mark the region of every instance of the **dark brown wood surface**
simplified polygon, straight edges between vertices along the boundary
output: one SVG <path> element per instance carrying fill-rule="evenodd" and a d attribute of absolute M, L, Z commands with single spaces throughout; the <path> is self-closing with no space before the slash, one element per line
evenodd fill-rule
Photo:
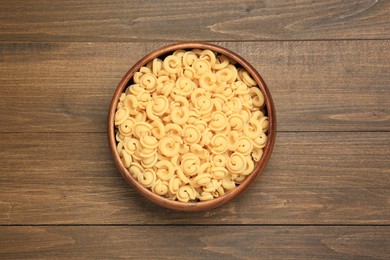
<path fill-rule="evenodd" d="M 374 258 L 385 259 L 390 253 L 390 244 L 388 240 L 390 233 L 390 228 L 381 226 L 371 227 L 291 227 L 269 226 L 240 227 L 235 226 L 94 226 L 74 227 L 70 226 L 42 227 L 1 227 L 0 239 L 9 241 L 5 244 L 0 244 L 0 251 L 4 258 L 16 257 L 21 258 L 53 258 L 53 256 L 63 258 L 97 258 L 101 259 L 124 258 L 138 259 L 141 255 L 154 259 L 159 259 L 163 256 L 175 259 L 179 258 L 216 259 L 248 258 L 267 259 L 289 259 L 293 258 L 302 259 L 328 258 L 337 259 L 361 259 Z"/>
<path fill-rule="evenodd" d="M 0 0 L 0 259 L 21 258 L 177 258 L 348 259 L 390 259 L 390 0 L 278 1 L 54 1 Z M 245 193 L 222 207 L 210 211 L 194 213 L 176 212 L 152 204 L 127 185 L 114 166 L 108 147 L 106 132 L 106 120 L 110 99 L 121 78 L 134 63 L 150 51 L 173 42 L 190 40 L 209 41 L 234 51 L 253 64 L 264 79 L 273 95 L 277 111 L 278 131 L 273 155 L 263 174 Z"/>
<path fill-rule="evenodd" d="M 335 39 L 390 39 L 390 18 L 389 14 L 390 2 L 386 0 L 365 0 L 351 1 L 335 0 L 321 1 L 301 0 L 297 1 L 289 0 L 256 1 L 252 0 L 237 1 L 233 0 L 220 0 L 182 1 L 178 0 L 160 1 L 127 1 L 119 0 L 107 1 L 103 0 L 91 1 L 63 0 L 57 1 L 1 0 L 0 21 L 2 25 L 0 29 L 1 41 L 60 41 L 80 41 L 84 42 L 97 41 L 161 41 L 204 40 L 208 41 L 219 40 L 270 40 Z"/>

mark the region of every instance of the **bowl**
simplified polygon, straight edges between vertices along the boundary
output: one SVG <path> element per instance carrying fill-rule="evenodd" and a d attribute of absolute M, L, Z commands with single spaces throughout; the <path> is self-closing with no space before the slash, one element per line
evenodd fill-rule
<path fill-rule="evenodd" d="M 140 60 L 128 71 L 120 82 L 114 93 L 109 109 L 108 118 L 108 133 L 109 147 L 115 163 L 124 179 L 135 188 L 138 192 L 151 201 L 163 207 L 175 210 L 184 211 L 201 211 L 208 210 L 220 206 L 236 197 L 250 186 L 262 172 L 266 165 L 271 155 L 275 141 L 276 131 L 276 119 L 274 103 L 269 90 L 261 77 L 254 67 L 236 53 L 225 48 L 215 45 L 203 42 L 185 42 L 162 47 L 153 51 L 145 56 Z M 120 95 L 124 92 L 127 86 L 131 84 L 134 73 L 149 62 L 158 57 L 164 57 L 180 49 L 208 49 L 224 55 L 242 66 L 254 79 L 264 95 L 266 116 L 268 116 L 269 124 L 267 135 L 267 143 L 263 150 L 263 156 L 256 164 L 252 173 L 238 186 L 234 189 L 217 198 L 206 201 L 192 202 L 186 202 L 174 201 L 156 194 L 143 186 L 132 176 L 122 161 L 116 148 L 117 144 L 115 134 L 114 118 Z"/>

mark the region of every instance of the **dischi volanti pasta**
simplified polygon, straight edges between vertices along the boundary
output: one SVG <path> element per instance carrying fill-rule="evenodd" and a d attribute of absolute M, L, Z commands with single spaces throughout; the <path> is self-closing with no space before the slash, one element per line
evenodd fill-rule
<path fill-rule="evenodd" d="M 141 68 L 134 74 L 132 83 L 120 97 L 115 115 L 117 150 L 125 166 L 139 183 L 153 192 L 169 199 L 183 202 L 209 200 L 223 195 L 236 187 L 246 179 L 252 172 L 256 163 L 261 159 L 267 141 L 268 119 L 262 110 L 264 105 L 264 96 L 249 73 L 225 56 L 209 50 L 194 49 L 189 51 L 185 50 L 178 50 L 162 59 L 156 58 Z"/>

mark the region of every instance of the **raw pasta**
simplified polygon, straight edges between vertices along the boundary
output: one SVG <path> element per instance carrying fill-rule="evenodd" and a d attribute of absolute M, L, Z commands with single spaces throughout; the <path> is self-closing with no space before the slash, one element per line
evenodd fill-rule
<path fill-rule="evenodd" d="M 210 200 L 221 196 L 237 187 L 241 183 L 253 172 L 256 162 L 260 161 L 267 143 L 268 119 L 264 114 L 264 96 L 249 73 L 242 68 L 237 66 L 227 57 L 208 50 L 194 49 L 190 51 L 178 50 L 162 59 L 156 58 L 134 74 L 132 83 L 120 97 L 114 119 L 116 129 L 117 150 L 125 166 L 136 180 L 154 193 L 172 200 L 177 200 L 182 202 Z"/>

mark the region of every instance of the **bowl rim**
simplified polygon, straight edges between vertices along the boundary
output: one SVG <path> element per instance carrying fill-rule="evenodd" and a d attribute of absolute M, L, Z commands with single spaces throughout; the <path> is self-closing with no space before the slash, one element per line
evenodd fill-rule
<path fill-rule="evenodd" d="M 234 198 L 249 188 L 249 187 L 263 171 L 269 160 L 274 146 L 276 135 L 276 121 L 275 106 L 270 92 L 262 78 L 252 65 L 239 55 L 232 51 L 220 46 L 204 42 L 183 42 L 163 46 L 147 54 L 132 66 L 127 72 L 118 85 L 111 100 L 108 114 L 107 127 L 109 146 L 112 155 L 116 166 L 125 180 L 135 188 L 138 192 L 151 201 L 163 207 L 175 210 L 186 211 L 203 211 L 218 207 Z M 263 155 L 259 162 L 256 163 L 253 172 L 236 188 L 217 198 L 208 201 L 192 202 L 187 202 L 173 201 L 156 194 L 147 188 L 143 186 L 135 179 L 131 175 L 121 160 L 116 148 L 117 145 L 115 135 L 114 117 L 119 99 L 120 95 L 124 92 L 135 72 L 155 58 L 171 53 L 180 49 L 208 49 L 224 55 L 235 61 L 248 71 L 255 81 L 263 93 L 269 122 L 269 127 L 267 137 L 267 143 L 263 150 Z"/>

